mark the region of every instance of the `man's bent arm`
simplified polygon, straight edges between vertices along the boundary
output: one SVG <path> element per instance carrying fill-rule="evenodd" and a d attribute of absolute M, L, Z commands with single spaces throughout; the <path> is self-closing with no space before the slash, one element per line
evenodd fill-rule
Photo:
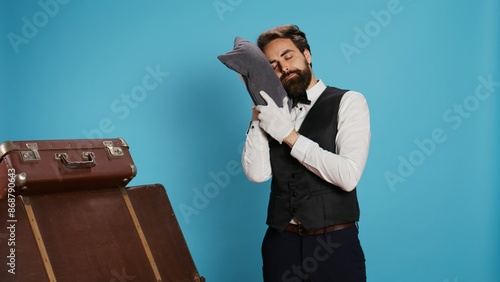
<path fill-rule="evenodd" d="M 242 154 L 242 167 L 248 179 L 257 183 L 264 182 L 270 179 L 272 175 L 269 150 L 269 145 L 267 135 L 260 127 L 258 119 L 256 119 L 254 113 L 254 117 L 250 125 L 250 127 L 247 133 L 245 144 Z"/>
<path fill-rule="evenodd" d="M 303 165 L 326 181 L 340 187 L 346 191 L 351 191 L 355 188 L 359 181 L 363 172 L 367 160 L 371 135 L 370 130 L 370 119 L 368 106 L 364 97 L 361 93 L 350 91 L 343 96 L 340 104 L 338 118 L 338 129 L 336 141 L 337 151 L 336 153 L 324 150 L 315 142 L 303 136 L 298 138 L 292 148 L 291 155 L 299 160 Z"/>

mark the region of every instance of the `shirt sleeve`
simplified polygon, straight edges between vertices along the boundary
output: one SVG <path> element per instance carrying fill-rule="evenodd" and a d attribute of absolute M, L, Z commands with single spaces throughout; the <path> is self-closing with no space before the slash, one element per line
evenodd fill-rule
<path fill-rule="evenodd" d="M 272 175 L 270 159 L 269 146 L 267 135 L 259 126 L 259 121 L 252 121 L 248 130 L 242 154 L 242 167 L 248 179 L 253 182 L 258 183 L 264 182 L 270 179 Z"/>
<path fill-rule="evenodd" d="M 346 191 L 353 191 L 360 179 L 366 164 L 368 155 L 371 136 L 369 109 L 365 98 L 360 92 L 349 91 L 344 94 L 339 106 L 338 121 L 338 130 L 336 138 L 336 152 L 331 152 L 323 149 L 315 142 L 301 135 L 292 148 L 291 155 L 297 159 L 307 168 L 326 181 L 335 185 Z"/>

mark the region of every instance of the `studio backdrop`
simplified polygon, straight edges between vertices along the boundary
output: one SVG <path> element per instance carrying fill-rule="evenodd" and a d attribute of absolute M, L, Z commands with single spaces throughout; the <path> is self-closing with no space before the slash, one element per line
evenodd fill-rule
<path fill-rule="evenodd" d="M 390 0 L 362 1 L 267 1 L 233 0 L 184 1 L 177 0 L 117 1 L 40 0 L 36 1 L 0 1 L 0 122 L 0 141 L 18 140 L 102 138 L 122 137 L 128 143 L 139 174 L 129 185 L 160 183 L 165 186 L 199 273 L 214 282 L 261 281 L 261 241 L 266 229 L 265 221 L 270 183 L 253 184 L 243 174 L 240 159 L 245 135 L 251 116 L 251 101 L 241 80 L 218 60 L 217 56 L 231 50 L 235 36 L 254 41 L 261 32 L 279 25 L 293 23 L 306 32 L 311 48 L 314 74 L 328 85 L 359 91 L 365 95 L 370 108 L 372 137 L 369 158 L 363 177 L 357 188 L 361 210 L 360 239 L 365 252 L 369 281 L 433 281 L 437 282 L 500 281 L 500 216 L 499 145 L 500 59 L 500 3 L 493 0 L 472 1 Z M 0 230 L 0 244 L 6 244 L 7 230 Z M 302 266 L 303 271 L 315 271 L 312 263 Z"/>

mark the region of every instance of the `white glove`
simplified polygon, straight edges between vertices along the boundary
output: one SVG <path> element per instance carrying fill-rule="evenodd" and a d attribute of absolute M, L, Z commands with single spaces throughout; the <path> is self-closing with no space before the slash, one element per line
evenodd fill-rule
<path fill-rule="evenodd" d="M 266 92 L 262 91 L 259 92 L 262 97 L 267 103 L 267 105 L 258 105 L 254 107 L 259 112 L 258 118 L 260 121 L 260 127 L 281 144 L 286 137 L 292 132 L 294 128 L 288 106 L 288 97 L 284 97 L 283 102 L 283 107 L 278 107 L 274 101 Z"/>

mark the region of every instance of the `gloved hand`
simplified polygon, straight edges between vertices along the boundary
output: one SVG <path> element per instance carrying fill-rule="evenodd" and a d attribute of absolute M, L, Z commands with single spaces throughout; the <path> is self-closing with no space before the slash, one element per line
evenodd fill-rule
<path fill-rule="evenodd" d="M 284 138 L 290 134 L 294 128 L 290 113 L 288 106 L 288 97 L 284 97 L 283 102 L 283 107 L 278 107 L 272 98 L 264 91 L 259 92 L 262 97 L 267 103 L 267 105 L 258 105 L 254 108 L 259 112 L 258 117 L 260 121 L 260 127 L 281 144 Z"/>

